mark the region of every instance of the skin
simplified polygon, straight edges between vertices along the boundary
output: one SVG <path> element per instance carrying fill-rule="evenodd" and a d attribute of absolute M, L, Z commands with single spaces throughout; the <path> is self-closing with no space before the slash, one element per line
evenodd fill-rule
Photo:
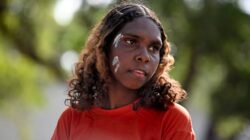
<path fill-rule="evenodd" d="M 161 34 L 159 29 L 155 23 L 151 20 L 145 17 L 139 17 L 128 23 L 122 28 L 118 34 L 122 35 L 115 45 L 113 44 L 110 48 L 109 53 L 109 66 L 111 67 L 112 77 L 112 81 L 108 84 L 109 104 L 105 107 L 111 109 L 120 107 L 129 104 L 138 99 L 136 92 L 140 88 L 147 82 L 151 79 L 155 72 L 159 64 L 160 58 L 160 50 L 162 46 Z M 116 72 L 112 64 L 114 57 L 119 57 L 119 68 Z"/>

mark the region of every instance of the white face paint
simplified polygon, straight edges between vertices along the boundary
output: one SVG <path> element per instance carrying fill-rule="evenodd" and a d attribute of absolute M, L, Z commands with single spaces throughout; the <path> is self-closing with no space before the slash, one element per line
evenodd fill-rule
<path fill-rule="evenodd" d="M 116 49 L 118 46 L 118 44 L 120 40 L 123 36 L 122 34 L 118 34 L 115 38 L 113 44 Z"/>
<path fill-rule="evenodd" d="M 120 67 L 120 63 L 118 63 L 115 68 L 114 72 L 116 73 L 117 72 L 119 67 Z"/>
<path fill-rule="evenodd" d="M 116 56 L 113 58 L 112 65 L 113 66 L 115 67 L 114 72 L 116 73 L 117 72 L 119 67 L 120 67 L 119 59 L 118 56 Z"/>

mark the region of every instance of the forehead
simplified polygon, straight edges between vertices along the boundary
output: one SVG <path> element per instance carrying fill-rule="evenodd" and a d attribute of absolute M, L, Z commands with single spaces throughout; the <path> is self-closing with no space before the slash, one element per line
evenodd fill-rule
<path fill-rule="evenodd" d="M 121 30 L 120 33 L 123 34 L 135 35 L 140 37 L 142 38 L 146 38 L 152 40 L 162 41 L 161 38 L 161 33 L 159 27 L 156 25 L 157 24 L 150 19 L 145 17 L 139 17 L 126 24 L 125 25 Z"/>

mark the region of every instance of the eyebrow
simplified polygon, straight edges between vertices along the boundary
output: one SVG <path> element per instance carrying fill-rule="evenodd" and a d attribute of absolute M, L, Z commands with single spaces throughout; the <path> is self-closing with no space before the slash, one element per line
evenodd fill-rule
<path fill-rule="evenodd" d="M 140 39 L 142 38 L 138 35 L 130 33 L 122 33 L 123 35 L 128 36 L 134 37 L 135 38 Z M 160 39 L 156 39 L 152 41 L 151 40 L 151 44 L 156 44 L 163 45 L 162 41 L 158 40 Z"/>

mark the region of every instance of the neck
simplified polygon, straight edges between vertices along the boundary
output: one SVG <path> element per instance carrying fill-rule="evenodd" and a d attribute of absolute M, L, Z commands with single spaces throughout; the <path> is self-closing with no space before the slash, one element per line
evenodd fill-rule
<path fill-rule="evenodd" d="M 111 109 L 113 109 L 121 107 L 132 103 L 137 99 L 138 99 L 137 90 L 133 90 L 126 88 L 125 87 L 118 84 L 109 84 L 108 89 L 109 102 L 104 106 L 104 108 Z"/>

